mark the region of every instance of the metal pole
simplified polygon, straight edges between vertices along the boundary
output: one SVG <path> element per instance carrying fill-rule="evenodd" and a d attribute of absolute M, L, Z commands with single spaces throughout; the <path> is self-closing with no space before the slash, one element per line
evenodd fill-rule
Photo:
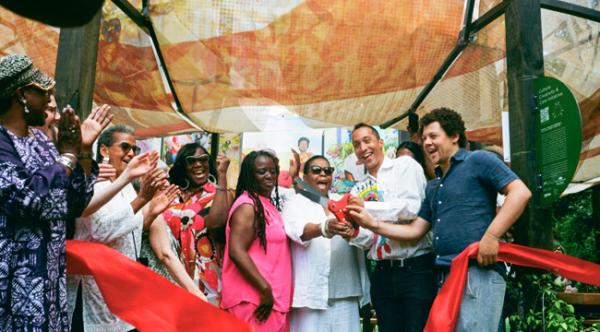
<path fill-rule="evenodd" d="M 499 4 L 474 21 L 472 19 L 474 5 L 474 1 L 468 1 L 463 23 L 465 25 L 459 34 L 456 46 L 453 48 L 432 79 L 420 92 L 407 111 L 400 115 L 392 119 L 387 121 L 380 125 L 381 128 L 385 129 L 394 125 L 407 117 L 410 113 L 414 113 L 429 94 L 443 77 L 448 70 L 468 45 L 471 34 L 475 33 L 482 29 L 487 25 L 503 14 L 506 6 L 506 1 Z"/>

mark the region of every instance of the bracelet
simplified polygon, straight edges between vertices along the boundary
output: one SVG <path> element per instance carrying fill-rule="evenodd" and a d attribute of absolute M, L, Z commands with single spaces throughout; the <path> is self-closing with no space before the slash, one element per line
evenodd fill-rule
<path fill-rule="evenodd" d="M 75 167 L 75 161 L 72 159 L 68 157 L 63 154 L 64 155 L 60 155 L 57 161 L 61 164 L 66 167 L 72 172 Z"/>
<path fill-rule="evenodd" d="M 227 191 L 229 190 L 225 187 L 220 186 L 216 185 L 215 187 L 217 191 Z"/>
<path fill-rule="evenodd" d="M 93 159 L 93 155 L 92 151 L 88 150 L 89 151 L 82 151 L 77 155 L 78 160 L 89 160 Z"/>
<path fill-rule="evenodd" d="M 331 238 L 334 236 L 328 232 L 328 224 L 329 218 L 326 218 L 326 219 L 322 221 L 320 225 L 321 235 L 325 238 Z"/>
<path fill-rule="evenodd" d="M 75 154 L 71 153 L 62 153 L 61 156 L 64 156 L 71 159 L 75 162 L 77 161 L 77 156 Z"/>

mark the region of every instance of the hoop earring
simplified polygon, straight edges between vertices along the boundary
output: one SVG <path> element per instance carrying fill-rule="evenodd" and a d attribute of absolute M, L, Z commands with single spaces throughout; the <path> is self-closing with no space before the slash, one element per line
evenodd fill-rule
<path fill-rule="evenodd" d="M 185 185 L 180 189 L 185 190 L 187 190 L 189 188 L 190 184 L 188 179 L 186 178 L 184 179 Z"/>
<path fill-rule="evenodd" d="M 213 175 L 209 173 L 208 178 L 207 176 L 207 181 L 213 185 L 217 185 L 217 180 L 214 175 Z"/>
<path fill-rule="evenodd" d="M 24 99 L 22 99 L 21 102 L 23 103 L 24 111 L 24 112 L 28 114 L 29 112 L 30 114 L 30 111 L 27 106 L 26 100 Z"/>

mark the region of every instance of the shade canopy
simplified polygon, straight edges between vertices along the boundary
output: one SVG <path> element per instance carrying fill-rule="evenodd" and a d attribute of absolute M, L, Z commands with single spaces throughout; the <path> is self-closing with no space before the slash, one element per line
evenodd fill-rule
<path fill-rule="evenodd" d="M 465 0 L 378 1 L 362 0 L 329 0 L 307 1 L 293 0 L 239 1 L 150 0 L 149 15 L 156 31 L 161 51 L 183 111 L 192 122 L 205 130 L 219 132 L 239 132 L 346 126 L 361 122 L 380 124 L 406 111 L 455 46 L 465 15 Z M 139 137 L 171 135 L 196 130 L 174 110 L 173 95 L 168 89 L 150 38 L 112 2 L 106 1 L 103 8 L 94 97 L 95 103 L 107 103 L 115 106 L 115 121 L 133 126 Z M 506 76 L 504 16 L 500 17 L 472 36 L 468 46 L 417 110 L 418 115 L 437 107 L 446 106 L 459 111 L 465 119 L 471 140 L 502 145 L 501 114 L 508 111 Z M 584 140 L 580 163 L 574 182 L 582 182 L 600 178 L 600 23 L 542 9 L 544 51 L 546 75 L 558 78 L 566 84 L 577 98 L 582 113 Z M 35 63 L 49 73 L 54 74 L 59 30 L 24 18 L 0 8 L 0 53 L 27 53 Z M 473 19 L 480 17 L 501 2 L 497 0 L 480 0 L 476 2 Z M 597 3 L 584 0 L 571 0 L 572 3 L 600 9 Z M 141 10 L 141 1 L 132 1 L 133 6 Z M 404 129 L 407 122 L 399 122 L 396 127 Z"/>

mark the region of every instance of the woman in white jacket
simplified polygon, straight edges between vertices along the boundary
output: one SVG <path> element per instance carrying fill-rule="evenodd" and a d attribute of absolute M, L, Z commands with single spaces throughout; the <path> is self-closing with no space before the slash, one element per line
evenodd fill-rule
<path fill-rule="evenodd" d="M 329 222 L 336 218 L 323 207 L 300 194 L 295 194 L 283 207 L 282 215 L 284 220 L 286 233 L 291 240 L 294 288 L 290 325 L 290 331 L 360 331 L 359 307 L 370 302 L 368 277 L 366 271 L 363 253 L 356 248 L 349 245 L 347 241 L 340 236 L 331 236 L 334 230 L 349 237 L 355 232 L 351 225 L 339 222 Z M 327 198 L 332 182 L 333 168 L 324 156 L 313 156 L 304 163 L 304 181 Z M 340 197 L 329 197 L 334 200 Z"/>

